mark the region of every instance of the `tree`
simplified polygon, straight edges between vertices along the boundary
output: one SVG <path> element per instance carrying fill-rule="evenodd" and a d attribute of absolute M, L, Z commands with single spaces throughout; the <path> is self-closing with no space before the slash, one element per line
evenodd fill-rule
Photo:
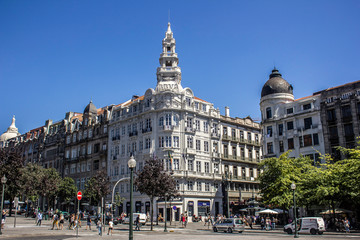
<path fill-rule="evenodd" d="M 90 199 L 91 202 L 98 205 L 101 201 L 101 198 L 104 197 L 110 193 L 110 183 L 109 178 L 106 172 L 107 171 L 98 171 L 95 176 L 94 176 L 86 183 L 85 188 L 85 192 L 84 196 L 85 196 Z"/>
<path fill-rule="evenodd" d="M 304 186 L 305 186 L 303 180 L 307 178 L 307 174 L 313 169 L 310 159 L 305 157 L 293 158 L 289 158 L 289 152 L 286 152 L 278 158 L 269 158 L 264 160 L 260 165 L 263 169 L 263 171 L 259 178 L 260 180 L 260 190 L 263 196 L 263 203 L 279 207 L 285 210 L 290 208 L 293 204 L 293 197 L 290 186 L 293 181 L 296 185 L 296 192 L 298 201 L 302 202 L 302 194 Z"/>
<path fill-rule="evenodd" d="M 60 199 L 61 201 L 68 202 L 74 199 L 76 195 L 77 191 L 77 188 L 73 179 L 69 177 L 65 177 L 65 178 L 61 180 L 58 188 L 57 195 Z"/>
<path fill-rule="evenodd" d="M 20 180 L 21 184 L 21 189 L 22 193 L 26 198 L 27 207 L 27 211 L 28 213 L 30 207 L 29 202 L 30 199 L 33 203 L 37 201 L 39 197 L 41 188 L 41 180 L 43 172 L 43 169 L 40 165 L 30 163 L 21 169 L 21 176 Z"/>
<path fill-rule="evenodd" d="M 137 176 L 135 180 L 135 185 L 141 194 L 146 194 L 150 198 L 151 206 L 151 232 L 153 229 L 153 205 L 155 197 L 162 197 L 166 198 L 172 195 L 176 195 L 177 192 L 176 187 L 176 182 L 169 174 L 165 172 L 163 166 L 161 162 L 155 158 L 151 158 L 145 161 L 145 165 L 143 169 L 137 173 Z"/>
<path fill-rule="evenodd" d="M 48 201 L 48 206 L 50 206 L 50 202 L 54 207 L 55 203 L 55 200 L 58 190 L 59 185 L 61 180 L 61 178 L 58 172 L 53 168 L 49 168 L 47 169 L 42 169 L 41 182 L 41 194 L 44 198 L 46 197 Z M 43 200 L 43 210 L 45 210 L 44 207 L 45 202 Z"/>
<path fill-rule="evenodd" d="M 21 187 L 21 180 L 20 182 L 21 174 L 21 169 L 24 165 L 24 161 L 18 153 L 11 149 L 0 149 L 0 177 L 4 176 L 5 175 L 7 179 L 5 194 L 5 197 L 9 199 L 11 203 L 14 198 L 20 193 Z M 10 211 L 9 215 L 11 216 L 12 212 L 12 204 L 10 204 Z"/>

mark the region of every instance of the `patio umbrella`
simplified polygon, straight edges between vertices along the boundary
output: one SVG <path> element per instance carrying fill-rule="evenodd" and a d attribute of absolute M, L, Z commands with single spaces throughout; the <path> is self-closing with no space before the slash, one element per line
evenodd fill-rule
<path fill-rule="evenodd" d="M 257 212 L 260 214 L 277 214 L 279 213 L 275 211 L 270 209 L 266 209 L 261 211 Z"/>

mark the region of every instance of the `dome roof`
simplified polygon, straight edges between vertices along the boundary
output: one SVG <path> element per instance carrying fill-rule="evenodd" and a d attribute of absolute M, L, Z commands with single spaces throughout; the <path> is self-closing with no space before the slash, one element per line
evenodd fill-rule
<path fill-rule="evenodd" d="M 84 114 L 87 113 L 97 114 L 97 109 L 96 107 L 92 102 L 91 100 L 90 102 L 86 107 L 84 110 Z"/>
<path fill-rule="evenodd" d="M 278 93 L 282 93 L 293 94 L 293 87 L 287 81 L 282 78 L 282 76 L 276 68 L 274 68 L 269 76 L 269 80 L 265 83 L 262 89 L 261 96 L 262 97 L 272 94 Z"/>
<path fill-rule="evenodd" d="M 9 139 L 16 137 L 21 134 L 18 132 L 18 128 L 16 128 L 15 123 L 15 116 L 13 116 L 12 122 L 10 126 L 7 130 L 7 131 L 3 133 L 0 137 L 0 142 L 4 142 L 8 140 Z"/>

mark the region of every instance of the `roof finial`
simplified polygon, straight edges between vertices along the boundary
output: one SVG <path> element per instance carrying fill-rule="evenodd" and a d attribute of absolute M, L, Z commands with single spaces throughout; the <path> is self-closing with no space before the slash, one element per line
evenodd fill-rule
<path fill-rule="evenodd" d="M 11 126 L 11 127 L 15 127 L 15 122 L 16 118 L 15 120 L 15 115 L 13 115 Z"/>
<path fill-rule="evenodd" d="M 166 33 L 169 34 L 172 32 L 171 29 L 171 25 L 169 21 L 168 23 L 168 28 Z"/>

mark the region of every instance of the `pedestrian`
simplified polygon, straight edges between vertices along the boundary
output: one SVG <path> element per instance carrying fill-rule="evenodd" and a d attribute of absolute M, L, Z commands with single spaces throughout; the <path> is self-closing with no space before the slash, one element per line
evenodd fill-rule
<path fill-rule="evenodd" d="M 39 211 L 37 215 L 37 220 L 38 218 L 37 223 L 36 225 L 38 226 L 41 226 L 41 222 L 43 217 L 43 215 L 41 211 Z"/>
<path fill-rule="evenodd" d="M 264 230 L 265 228 L 265 221 L 264 217 L 261 217 L 260 223 L 261 225 L 261 230 Z"/>
<path fill-rule="evenodd" d="M 64 220 L 64 216 L 62 212 L 60 212 L 60 230 L 63 230 Z"/>
<path fill-rule="evenodd" d="M 52 229 L 50 230 L 54 230 L 55 225 L 58 231 L 59 229 L 58 222 L 59 218 L 57 213 L 56 212 L 53 216 L 53 220 L 52 218 L 53 222 Z"/>
<path fill-rule="evenodd" d="M 110 231 L 111 233 L 111 237 L 113 233 L 113 228 L 114 222 L 113 224 L 113 219 L 111 218 L 109 222 L 109 226 L 107 235 L 109 235 Z"/>
<path fill-rule="evenodd" d="M 140 231 L 140 217 L 139 216 L 141 215 L 137 215 L 137 217 L 135 221 L 135 226 L 136 224 L 135 230 Z"/>
<path fill-rule="evenodd" d="M 271 221 L 269 217 L 267 217 L 265 223 L 266 227 L 265 225 L 266 231 L 270 230 Z"/>
<path fill-rule="evenodd" d="M 70 225 L 69 223 L 69 228 L 70 230 L 73 226 L 74 228 L 75 218 L 74 214 L 73 213 L 69 219 Z"/>
<path fill-rule="evenodd" d="M 274 231 L 275 229 L 275 228 L 277 220 L 275 217 L 272 217 L 271 222 L 271 227 Z"/>
<path fill-rule="evenodd" d="M 89 214 L 87 217 L 87 222 L 86 231 L 89 226 L 89 230 L 91 230 L 91 221 L 92 223 L 91 219 L 91 215 Z"/>
<path fill-rule="evenodd" d="M 188 221 L 188 215 L 186 210 L 185 213 L 185 218 L 184 227 L 186 228 Z"/>
<path fill-rule="evenodd" d="M 101 237 L 102 235 L 102 221 L 101 217 L 100 217 L 97 222 L 98 233 Z"/>
<path fill-rule="evenodd" d="M 4 229 L 6 218 L 6 212 L 4 209 L 2 213 L 1 225 L 1 229 Z"/>
<path fill-rule="evenodd" d="M 249 215 L 246 220 L 247 221 L 249 226 L 250 226 L 251 229 L 253 229 L 253 228 L 252 224 L 253 225 L 252 221 L 252 217 Z"/>
<path fill-rule="evenodd" d="M 344 221 L 343 222 L 345 229 L 346 233 L 350 233 L 350 224 L 349 220 L 345 217 Z"/>

